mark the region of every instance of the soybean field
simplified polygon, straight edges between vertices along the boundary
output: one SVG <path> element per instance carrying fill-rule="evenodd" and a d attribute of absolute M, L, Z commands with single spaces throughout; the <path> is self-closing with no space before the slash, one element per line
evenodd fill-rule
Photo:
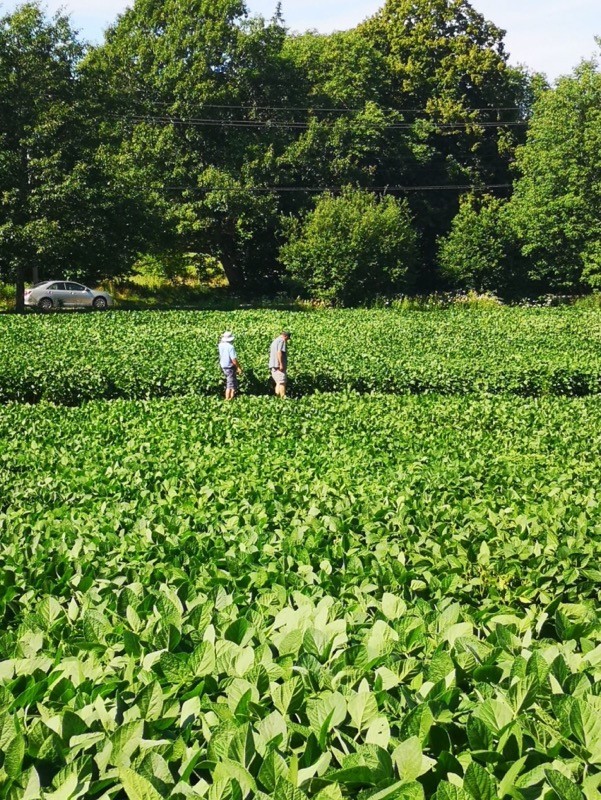
<path fill-rule="evenodd" d="M 71 406 L 93 399 L 145 399 L 154 397 L 215 394 L 221 391 L 222 376 L 216 360 L 216 345 L 223 330 L 234 329 L 236 345 L 246 371 L 242 391 L 254 395 L 268 392 L 267 354 L 270 342 L 285 326 L 293 332 L 291 347 L 291 373 L 296 394 L 348 390 L 405 393 L 492 393 L 581 395 L 601 392 L 601 315 L 596 310 L 516 308 L 478 310 L 456 308 L 445 311 L 399 312 L 390 309 L 299 312 L 256 311 L 216 312 L 145 312 L 12 316 L 0 316 L 0 401 L 36 402 L 42 399 Z"/>
<path fill-rule="evenodd" d="M 0 317 L 0 796 L 9 798 L 135 800 L 181 799 L 372 800 L 596 800 L 601 797 L 601 629 L 600 613 L 601 316 L 573 309 L 497 309 L 402 313 L 394 311 L 151 313 Z M 224 328 L 232 328 L 246 373 L 243 396 L 228 405 L 221 400 L 215 341 Z M 284 324 L 294 332 L 290 349 L 291 400 L 269 397 L 265 361 L 270 339 Z"/>

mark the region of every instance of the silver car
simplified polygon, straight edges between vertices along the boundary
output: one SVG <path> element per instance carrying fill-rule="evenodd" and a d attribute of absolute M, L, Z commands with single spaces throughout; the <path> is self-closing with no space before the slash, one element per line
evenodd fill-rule
<path fill-rule="evenodd" d="M 92 308 L 98 310 L 104 310 L 113 305 L 113 298 L 108 293 L 101 291 L 95 291 L 79 283 L 68 281 L 47 281 L 36 284 L 33 288 L 25 290 L 24 297 L 25 306 L 37 308 L 44 311 L 62 308 Z"/>

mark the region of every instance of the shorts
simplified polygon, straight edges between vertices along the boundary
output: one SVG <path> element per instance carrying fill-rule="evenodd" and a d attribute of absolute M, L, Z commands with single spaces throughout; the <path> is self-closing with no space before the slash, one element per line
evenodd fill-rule
<path fill-rule="evenodd" d="M 222 369 L 226 379 L 226 389 L 238 390 L 238 383 L 236 369 L 235 367 L 227 367 Z"/>
<path fill-rule="evenodd" d="M 272 368 L 271 373 L 272 378 L 277 385 L 287 385 L 287 373 L 280 370 Z"/>

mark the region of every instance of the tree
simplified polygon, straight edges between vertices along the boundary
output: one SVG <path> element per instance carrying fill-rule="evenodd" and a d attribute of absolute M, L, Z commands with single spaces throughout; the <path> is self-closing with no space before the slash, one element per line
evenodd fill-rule
<path fill-rule="evenodd" d="M 275 151 L 284 135 L 288 142 L 289 134 L 277 126 L 269 129 L 260 125 L 274 114 L 263 106 L 282 105 L 292 87 L 286 60 L 280 56 L 286 32 L 278 15 L 268 23 L 260 18 L 247 20 L 243 1 L 233 0 L 137 0 L 108 33 L 105 44 L 89 56 L 86 68 L 104 88 L 103 102 L 115 117 L 112 131 L 106 131 L 127 173 L 131 170 L 146 187 L 149 201 L 164 220 L 153 245 L 174 252 L 194 252 L 220 260 L 232 289 L 273 286 L 279 214 L 276 195 L 268 191 L 274 184 Z"/>
<path fill-rule="evenodd" d="M 41 277 L 75 277 L 92 280 L 122 271 L 142 238 L 144 213 L 140 214 L 135 192 L 129 192 L 125 183 L 112 181 L 112 162 L 98 139 L 97 122 L 89 113 L 86 84 L 78 70 L 85 50 L 66 18 L 60 14 L 47 21 L 38 4 L 28 3 L 0 20 L 0 269 L 3 279 L 16 282 L 16 309 L 22 311 L 25 279 Z"/>
<path fill-rule="evenodd" d="M 317 186 L 360 184 L 365 187 L 386 185 L 391 176 L 391 165 L 414 160 L 411 148 L 412 132 L 400 129 L 391 131 L 391 126 L 404 122 L 395 109 L 383 106 L 388 77 L 386 61 L 369 40 L 354 30 L 326 35 L 311 33 L 287 38 L 284 53 L 294 64 L 304 83 L 306 112 L 297 121 L 306 126 L 290 143 L 277 164 L 290 183 Z"/>
<path fill-rule="evenodd" d="M 59 220 L 49 212 L 52 204 L 52 190 L 67 179 L 66 165 L 73 143 L 70 130 L 70 107 L 76 91 L 75 68 L 84 51 L 63 16 L 47 24 L 38 5 L 28 4 L 0 20 L 0 194 L 2 209 L 0 228 L 0 260 L 3 275 L 15 280 L 17 309 L 22 310 L 26 268 L 40 264 L 40 257 L 52 244 L 58 233 Z"/>
<path fill-rule="evenodd" d="M 459 212 L 453 221 L 450 233 L 439 242 L 439 261 L 442 279 L 451 287 L 486 292 L 497 292 L 505 295 L 524 288 L 519 272 L 517 239 L 511 227 L 507 202 L 490 196 L 479 197 L 470 194 L 462 201 Z"/>
<path fill-rule="evenodd" d="M 302 221 L 291 221 L 287 240 L 280 252 L 280 259 L 297 285 L 312 297 L 330 302 L 348 304 L 406 289 L 416 264 L 417 250 L 416 236 L 406 202 L 397 200 L 391 196 L 377 197 L 373 194 L 348 187 L 338 196 L 328 193 L 321 195 L 312 211 Z"/>
<path fill-rule="evenodd" d="M 86 67 L 97 73 L 99 90 L 112 124 L 104 133 L 127 172 L 135 172 L 164 223 L 156 228 L 161 238 L 152 245 L 171 252 L 195 252 L 220 260 L 231 287 L 274 290 L 278 282 L 276 254 L 280 218 L 307 212 L 315 190 L 351 184 L 366 187 L 506 183 L 514 146 L 513 127 L 491 127 L 487 124 L 524 119 L 526 77 L 507 68 L 501 32 L 476 13 L 466 0 L 389 0 L 379 14 L 358 29 L 326 36 L 311 33 L 290 37 L 278 13 L 271 21 L 247 18 L 243 0 L 137 0 L 108 33 L 105 44 L 89 56 Z M 446 232 L 458 206 L 456 190 L 408 194 L 427 261 L 431 267 L 436 236 Z M 515 106 L 512 112 L 473 111 L 484 106 Z M 430 273 L 421 276 L 421 289 L 432 286 Z"/>
<path fill-rule="evenodd" d="M 385 156 L 388 175 L 385 183 L 421 186 L 472 185 L 483 190 L 486 186 L 511 184 L 510 168 L 516 146 L 523 140 L 530 99 L 530 78 L 524 71 L 509 68 L 503 41 L 504 32 L 477 12 L 468 0 L 386 0 L 381 10 L 359 27 L 358 32 L 368 40 L 385 61 L 388 79 L 382 82 L 381 103 L 402 113 L 406 123 L 412 125 L 412 159 L 395 161 L 391 149 Z M 452 220 L 459 208 L 458 191 L 443 188 L 439 191 L 415 191 L 408 197 L 424 246 L 424 261 L 432 268 L 435 261 L 437 239 L 448 232 Z M 432 288 L 436 276 L 430 270 L 422 276 L 422 289 Z"/>
<path fill-rule="evenodd" d="M 535 103 L 527 142 L 517 153 L 517 167 L 520 174 L 510 206 L 511 217 L 520 238 L 523 256 L 528 260 L 529 277 L 541 291 L 572 291 L 586 286 L 601 288 L 601 223 L 599 219 L 601 200 L 601 76 L 597 62 L 582 63 L 572 75 L 561 79 L 555 88 L 543 92 Z"/>
<path fill-rule="evenodd" d="M 507 61 L 503 43 L 503 32 L 474 9 L 468 0 L 386 0 L 382 9 L 360 27 L 362 32 L 386 58 L 390 71 L 389 91 L 392 104 L 400 98 L 409 99 L 419 108 L 438 106 L 452 112 L 452 105 L 461 109 L 489 106 L 497 107 L 497 102 L 507 90 Z"/>

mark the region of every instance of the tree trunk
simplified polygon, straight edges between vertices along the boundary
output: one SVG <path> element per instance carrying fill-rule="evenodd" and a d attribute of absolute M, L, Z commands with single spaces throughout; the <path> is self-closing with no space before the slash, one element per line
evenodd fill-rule
<path fill-rule="evenodd" d="M 20 224 L 24 225 L 27 219 L 27 204 L 29 196 L 29 154 L 26 145 L 20 146 L 20 158 L 21 164 L 19 188 L 19 208 L 17 218 Z M 15 309 L 18 314 L 23 314 L 25 310 L 24 303 L 25 279 L 25 270 L 23 264 L 24 252 L 17 252 L 18 265 L 16 271 L 16 275 L 15 286 L 16 290 L 15 299 Z M 19 250 L 24 250 L 21 243 Z"/>
<path fill-rule="evenodd" d="M 244 284 L 244 277 L 242 271 L 236 263 L 234 255 L 224 250 L 223 249 L 221 256 L 221 262 L 230 287 L 232 290 L 237 291 L 243 288 Z"/>
<path fill-rule="evenodd" d="M 23 267 L 20 265 L 17 269 L 16 280 L 15 285 L 16 289 L 15 298 L 15 309 L 18 314 L 23 314 L 25 310 L 24 306 L 24 302 L 25 280 Z"/>

